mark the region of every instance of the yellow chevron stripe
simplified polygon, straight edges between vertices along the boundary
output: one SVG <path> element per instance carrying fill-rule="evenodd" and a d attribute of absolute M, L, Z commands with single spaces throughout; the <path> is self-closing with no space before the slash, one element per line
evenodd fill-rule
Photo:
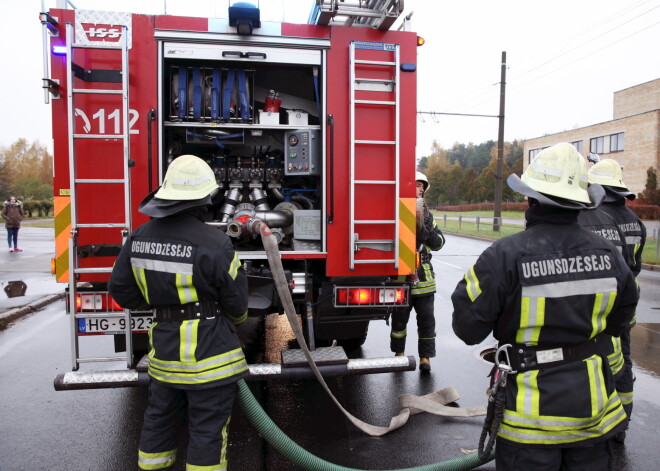
<path fill-rule="evenodd" d="M 71 229 L 71 214 L 70 197 L 66 196 L 56 196 L 54 199 L 54 214 L 55 236 L 55 246 L 56 258 L 55 256 L 56 280 L 59 282 L 68 282 L 69 276 L 69 262 L 68 258 L 69 254 L 68 247 Z"/>
<path fill-rule="evenodd" d="M 399 211 L 400 215 L 399 226 L 399 265 L 398 274 L 402 275 L 406 275 L 414 272 L 416 268 L 415 265 L 415 256 L 416 252 L 415 248 L 416 242 L 415 234 L 416 228 L 416 198 L 400 198 L 399 203 Z"/>

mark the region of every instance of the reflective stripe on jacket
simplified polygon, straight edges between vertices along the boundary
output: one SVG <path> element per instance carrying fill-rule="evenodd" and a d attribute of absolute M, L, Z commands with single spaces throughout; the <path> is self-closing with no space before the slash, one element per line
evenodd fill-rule
<path fill-rule="evenodd" d="M 502 239 L 486 249 L 453 292 L 453 329 L 460 338 L 470 345 L 480 343 L 492 332 L 500 344 L 515 343 L 551 348 L 581 344 L 603 333 L 618 337 L 630 322 L 638 299 L 634 278 L 616 247 L 611 242 L 577 225 L 577 211 L 557 210 L 535 206 L 527 210 L 527 230 Z M 604 357 L 595 355 L 581 360 L 532 370 L 509 377 L 504 415 L 499 433 L 500 438 L 521 444 L 558 446 L 606 439 L 624 425 L 626 416 L 615 390 L 611 371 Z"/>
<path fill-rule="evenodd" d="M 420 254 L 431 254 L 432 251 L 440 250 L 445 244 L 445 239 L 434 218 L 429 214 L 425 221 L 426 227 L 431 227 L 434 229 L 427 231 L 427 237 L 422 237 L 418 230 L 416 242 Z M 411 296 L 420 296 L 435 293 L 436 289 L 435 276 L 431 261 L 421 263 L 417 270 L 417 274 L 419 279 L 418 283 L 412 286 L 411 291 Z"/>

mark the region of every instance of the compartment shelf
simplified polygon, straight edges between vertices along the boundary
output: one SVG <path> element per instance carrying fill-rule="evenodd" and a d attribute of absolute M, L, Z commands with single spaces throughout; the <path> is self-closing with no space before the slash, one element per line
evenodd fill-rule
<path fill-rule="evenodd" d="M 321 125 L 290 125 L 286 124 L 274 125 L 268 125 L 248 123 L 220 123 L 202 122 L 184 121 L 178 122 L 170 121 L 166 121 L 162 124 L 167 127 L 185 127 L 212 128 L 254 129 L 283 130 L 312 129 L 321 129 Z"/>

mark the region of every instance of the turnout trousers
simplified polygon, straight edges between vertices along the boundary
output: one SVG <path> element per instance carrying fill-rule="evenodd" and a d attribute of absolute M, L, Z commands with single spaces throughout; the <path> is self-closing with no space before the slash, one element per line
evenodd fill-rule
<path fill-rule="evenodd" d="M 611 453 L 609 441 L 598 442 L 590 446 L 574 447 L 550 448 L 519 445 L 497 438 L 496 445 L 496 469 L 504 471 L 590 471 L 594 470 L 607 471 L 611 469 Z"/>
<path fill-rule="evenodd" d="M 141 470 L 170 470 L 175 461 L 177 452 L 176 443 L 177 432 L 187 414 L 189 440 L 187 450 L 186 471 L 225 471 L 227 467 L 228 428 L 233 404 L 237 389 L 236 382 L 207 389 L 177 389 L 169 387 L 152 379 L 149 388 L 149 402 L 144 418 L 139 448 L 138 465 Z"/>
<path fill-rule="evenodd" d="M 631 332 L 632 326 L 630 326 L 620 335 L 621 343 L 621 347 L 624 359 L 623 374 L 617 379 L 615 387 L 620 398 L 629 421 L 631 417 L 633 406 L 633 386 L 634 378 L 632 370 L 631 349 Z"/>
<path fill-rule="evenodd" d="M 429 358 L 436 356 L 435 344 L 434 293 L 420 296 L 411 296 L 411 303 L 407 310 L 402 312 L 397 312 L 392 315 L 392 321 L 391 340 L 390 347 L 392 352 L 399 353 L 404 353 L 407 334 L 407 325 L 413 308 L 416 312 L 418 332 L 418 353 L 420 358 Z"/>

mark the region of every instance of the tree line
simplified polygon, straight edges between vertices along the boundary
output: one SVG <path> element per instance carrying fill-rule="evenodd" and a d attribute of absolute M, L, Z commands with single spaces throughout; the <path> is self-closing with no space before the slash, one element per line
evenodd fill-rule
<path fill-rule="evenodd" d="M 0 148 L 0 195 L 5 198 L 11 194 L 15 196 L 22 201 L 39 200 L 51 200 L 53 196 L 53 158 L 45 146 L 37 141 L 29 144 L 26 139 L 21 138 L 7 148 Z"/>
<path fill-rule="evenodd" d="M 495 141 L 491 140 L 476 145 L 472 143 L 467 144 L 455 143 L 451 149 L 444 149 L 434 140 L 430 155 L 421 158 L 418 163 L 418 169 L 426 175 L 429 181 L 430 187 L 425 196 L 429 206 L 472 204 L 490 202 L 494 201 L 496 183 L 497 145 Z M 521 174 L 523 166 L 523 145 L 521 141 L 504 142 L 503 160 L 502 164 L 503 190 L 502 197 L 503 201 L 516 202 L 522 201 L 522 196 L 512 191 L 506 184 L 506 178 L 512 173 Z"/>

